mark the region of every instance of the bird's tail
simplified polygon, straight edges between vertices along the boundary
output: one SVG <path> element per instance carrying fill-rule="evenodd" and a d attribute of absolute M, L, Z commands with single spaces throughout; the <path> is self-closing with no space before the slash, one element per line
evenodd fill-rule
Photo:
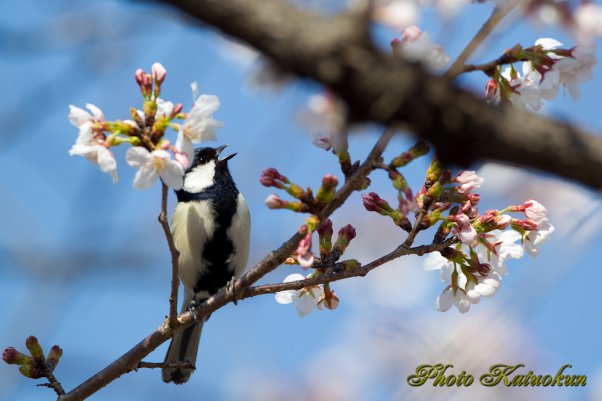
<path fill-rule="evenodd" d="M 194 324 L 181 331 L 174 334 L 166 354 L 164 363 L 188 363 L 195 367 L 200 338 L 202 331 L 203 325 L 206 319 L 203 318 Z M 164 367 L 162 370 L 162 380 L 167 383 L 172 382 L 176 384 L 182 384 L 187 382 L 194 369 L 193 367 Z M 182 310 L 186 311 L 192 299 L 186 294 Z"/>

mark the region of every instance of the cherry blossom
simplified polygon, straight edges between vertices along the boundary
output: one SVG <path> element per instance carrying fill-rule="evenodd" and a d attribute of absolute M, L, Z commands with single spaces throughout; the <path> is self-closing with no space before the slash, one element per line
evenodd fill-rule
<path fill-rule="evenodd" d="M 73 145 L 69 152 L 70 155 L 76 155 L 83 156 L 88 160 L 94 164 L 97 164 L 102 172 L 110 173 L 113 183 L 118 182 L 117 167 L 117 163 L 112 153 L 104 146 L 91 141 L 88 143 L 77 143 Z"/>
<path fill-rule="evenodd" d="M 454 181 L 459 182 L 460 186 L 456 187 L 456 191 L 461 194 L 466 194 L 481 186 L 484 181 L 484 178 L 478 176 L 475 171 L 467 171 L 462 171 L 459 175 L 454 178 Z"/>
<path fill-rule="evenodd" d="M 300 122 L 308 128 L 311 132 L 313 144 L 318 147 L 327 150 L 333 149 L 337 153 L 347 151 L 348 146 L 347 133 L 345 130 L 345 119 L 346 113 L 345 108 L 341 101 L 333 95 L 326 92 L 310 96 L 306 108 L 301 114 L 299 118 Z"/>
<path fill-rule="evenodd" d="M 183 183 L 183 179 L 184 171 L 181 165 L 177 162 L 171 159 L 169 153 L 161 149 L 150 152 L 142 147 L 138 146 L 128 149 L 126 156 L 126 160 L 129 165 L 138 169 L 134 178 L 133 186 L 138 189 L 146 189 L 151 187 L 156 181 L 160 177 L 166 185 L 176 190 L 182 189 Z"/>
<path fill-rule="evenodd" d="M 446 312 L 450 309 L 452 305 L 455 305 L 458 310 L 462 313 L 468 312 L 470 308 L 471 302 L 465 291 L 459 289 L 455 291 L 450 287 L 448 287 L 440 294 L 436 301 L 436 306 L 438 311 L 442 312 Z"/>
<path fill-rule="evenodd" d="M 449 58 L 445 53 L 441 46 L 432 42 L 429 33 L 415 26 L 410 26 L 403 31 L 401 41 L 393 42 L 393 47 L 401 52 L 401 54 L 411 60 L 422 62 L 425 66 L 434 71 L 442 68 L 448 64 Z"/>
<path fill-rule="evenodd" d="M 555 227 L 548 223 L 547 219 L 538 225 L 537 229 L 533 230 L 526 231 L 522 238 L 523 244 L 525 250 L 530 256 L 534 257 L 539 255 L 540 251 L 539 247 L 545 241 L 550 238 L 551 234 L 555 231 Z"/>
<path fill-rule="evenodd" d="M 294 303 L 299 317 L 303 317 L 308 315 L 317 307 L 318 303 L 323 296 L 323 290 L 318 286 L 310 286 L 312 287 L 307 287 L 300 290 L 287 290 L 275 293 L 275 297 L 276 301 L 281 304 L 289 304 Z M 283 283 L 293 282 L 306 279 L 306 277 L 300 274 L 296 273 L 288 275 L 284 280 Z"/>

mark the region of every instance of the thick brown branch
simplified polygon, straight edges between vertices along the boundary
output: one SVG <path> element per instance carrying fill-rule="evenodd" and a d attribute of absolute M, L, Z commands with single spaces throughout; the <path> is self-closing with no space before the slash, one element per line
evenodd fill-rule
<path fill-rule="evenodd" d="M 595 188 L 602 188 L 602 174 L 591 174 L 602 169 L 602 138 L 564 122 L 546 118 L 519 110 L 489 105 L 469 92 L 458 89 L 450 80 L 430 74 L 418 65 L 379 51 L 371 44 L 363 21 L 354 14 L 342 14 L 331 18 L 299 9 L 288 2 L 273 0 L 162 0 L 176 6 L 193 17 L 249 44 L 268 56 L 282 69 L 323 83 L 347 103 L 350 120 L 359 122 L 372 121 L 392 126 L 406 125 L 417 134 L 435 145 L 442 161 L 467 165 L 478 160 L 497 160 L 535 168 L 577 181 Z"/>
<path fill-rule="evenodd" d="M 122 375 L 136 369 L 142 359 L 172 336 L 174 330 L 168 319 L 154 332 L 108 366 L 68 393 L 59 397 L 59 401 L 83 400 Z M 197 317 L 200 318 L 213 312 L 233 300 L 233 294 L 243 294 L 251 285 L 283 263 L 296 248 L 303 235 L 297 232 L 277 249 L 269 254 L 236 282 L 234 292 L 229 294 L 225 289 L 221 291 L 207 300 L 197 308 Z M 381 159 L 382 153 L 394 134 L 394 130 L 386 130 L 381 136 L 366 159 L 341 188 L 336 193 L 330 203 L 324 207 L 318 217 L 323 221 L 339 207 L 340 207 L 366 176 L 374 170 L 375 162 Z M 179 316 L 177 323 L 180 330 L 194 322 L 191 312 L 186 312 Z"/>
<path fill-rule="evenodd" d="M 168 319 L 170 327 L 174 328 L 177 327 L 177 314 L 178 292 L 179 280 L 178 269 L 179 251 L 176 249 L 172 234 L 169 227 L 167 217 L 167 209 L 168 187 L 162 181 L 162 195 L 161 210 L 158 219 L 163 229 L 170 251 L 172 263 L 172 267 L 171 288 L 169 300 L 169 314 Z"/>

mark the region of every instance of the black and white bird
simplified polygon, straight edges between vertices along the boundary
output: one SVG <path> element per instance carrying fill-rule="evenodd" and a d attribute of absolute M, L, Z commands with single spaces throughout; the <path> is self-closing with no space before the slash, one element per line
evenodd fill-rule
<path fill-rule="evenodd" d="M 243 272 L 248 259 L 250 239 L 250 214 L 244 197 L 238 190 L 229 171 L 227 163 L 236 153 L 219 160 L 219 155 L 227 145 L 216 148 L 207 147 L 196 149 L 192 163 L 185 173 L 183 189 L 176 191 L 178 202 L 172 218 L 171 229 L 176 247 L 180 253 L 179 260 L 179 276 L 184 288 L 183 312 L 193 305 L 198 305 L 226 286 L 233 277 L 238 278 Z M 175 334 L 166 353 L 165 363 L 187 362 L 195 365 L 200 337 L 206 317 L 191 326 Z M 162 368 L 162 381 L 180 384 L 187 382 L 194 369 L 178 367 L 179 368 Z"/>

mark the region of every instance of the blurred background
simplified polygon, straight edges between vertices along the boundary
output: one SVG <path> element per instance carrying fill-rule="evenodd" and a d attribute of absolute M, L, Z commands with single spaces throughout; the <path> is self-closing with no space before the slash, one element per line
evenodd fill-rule
<path fill-rule="evenodd" d="M 228 142 L 238 155 L 230 164 L 233 175 L 250 206 L 253 221 L 250 266 L 281 244 L 303 221 L 303 217 L 286 211 L 269 211 L 262 202 L 272 192 L 258 183 L 261 170 L 273 166 L 301 185 L 317 187 L 325 173 L 341 175 L 334 155 L 312 146 L 310 132 L 297 122 L 311 95 L 321 91 L 314 83 L 295 81 L 277 89 L 258 86 L 252 78 L 264 68 L 254 52 L 226 39 L 166 7 L 140 1 L 46 1 L 2 2 L 5 11 L 0 16 L 0 87 L 5 95 L 0 112 L 2 154 L 0 163 L 0 347 L 24 348 L 25 337 L 36 334 L 45 349 L 57 343 L 65 350 L 56 374 L 66 389 L 72 389 L 115 359 L 159 326 L 168 310 L 170 259 L 164 236 L 156 219 L 160 205 L 160 186 L 142 192 L 131 188 L 134 172 L 124 161 L 126 146 L 114 148 L 121 178 L 118 184 L 82 158 L 67 155 L 78 133 L 67 119 L 69 104 L 83 107 L 88 101 L 100 107 L 108 120 L 127 119 L 130 107 L 141 107 L 141 100 L 133 72 L 159 61 L 169 70 L 161 97 L 191 107 L 190 82 L 198 80 L 201 93 L 217 94 L 223 104 L 214 117 L 224 123 L 217 145 Z M 336 311 L 317 311 L 300 320 L 293 306 L 277 304 L 271 294 L 229 305 L 214 314 L 203 332 L 196 372 L 184 386 L 164 385 L 157 370 L 144 370 L 124 376 L 90 398 L 96 400 L 153 400 L 172 399 L 243 400 L 563 400 L 602 401 L 602 367 L 599 271 L 602 252 L 597 243 L 602 224 L 599 195 L 574 184 L 510 166 L 488 163 L 472 167 L 484 178 L 481 210 L 518 204 L 531 197 L 546 205 L 557 231 L 536 259 L 511 260 L 501 291 L 460 315 L 455 308 L 444 314 L 436 311 L 434 301 L 443 288 L 438 273 L 423 271 L 421 257 L 405 257 L 381 267 L 368 276 L 333 284 L 342 303 Z M 449 363 L 477 377 L 495 363 L 522 364 L 540 374 L 554 374 L 564 364 L 574 365 L 567 373 L 588 375 L 586 388 L 486 388 L 474 383 L 469 389 L 407 386 L 405 379 L 419 364 Z M 335 229 L 350 222 L 359 232 L 347 254 L 365 263 L 395 248 L 405 236 L 386 219 L 365 211 L 356 192 L 333 217 Z M 493 4 L 471 4 L 447 20 L 431 8 L 420 13 L 419 22 L 453 59 L 491 12 Z M 599 97 L 602 72 L 597 66 L 593 81 L 583 85 L 579 103 L 563 95 L 540 111 L 602 133 Z M 515 21 L 501 35 L 493 36 L 473 60 L 486 61 L 519 42 L 530 46 L 538 37 L 554 37 L 570 47 L 575 42 L 557 27 Z M 15 367 L 0 363 L 0 400 L 52 400 L 55 394 L 22 377 Z M 349 136 L 352 158 L 363 159 L 377 138 L 379 127 L 365 127 Z M 422 182 L 429 158 L 421 158 L 403 171 L 415 190 Z M 396 197 L 385 175 L 375 173 L 373 190 L 392 202 Z M 461 78 L 459 83 L 481 95 L 486 81 L 484 74 L 474 73 Z M 388 160 L 414 143 L 410 135 L 396 137 L 385 154 Z M 261 282 L 276 283 L 299 268 L 284 265 Z M 399 32 L 375 27 L 374 36 L 384 48 Z M 340 2 L 298 2 L 305 7 L 337 8 Z M 166 343 L 145 360 L 162 362 Z M 431 239 L 431 231 L 417 241 Z"/>

